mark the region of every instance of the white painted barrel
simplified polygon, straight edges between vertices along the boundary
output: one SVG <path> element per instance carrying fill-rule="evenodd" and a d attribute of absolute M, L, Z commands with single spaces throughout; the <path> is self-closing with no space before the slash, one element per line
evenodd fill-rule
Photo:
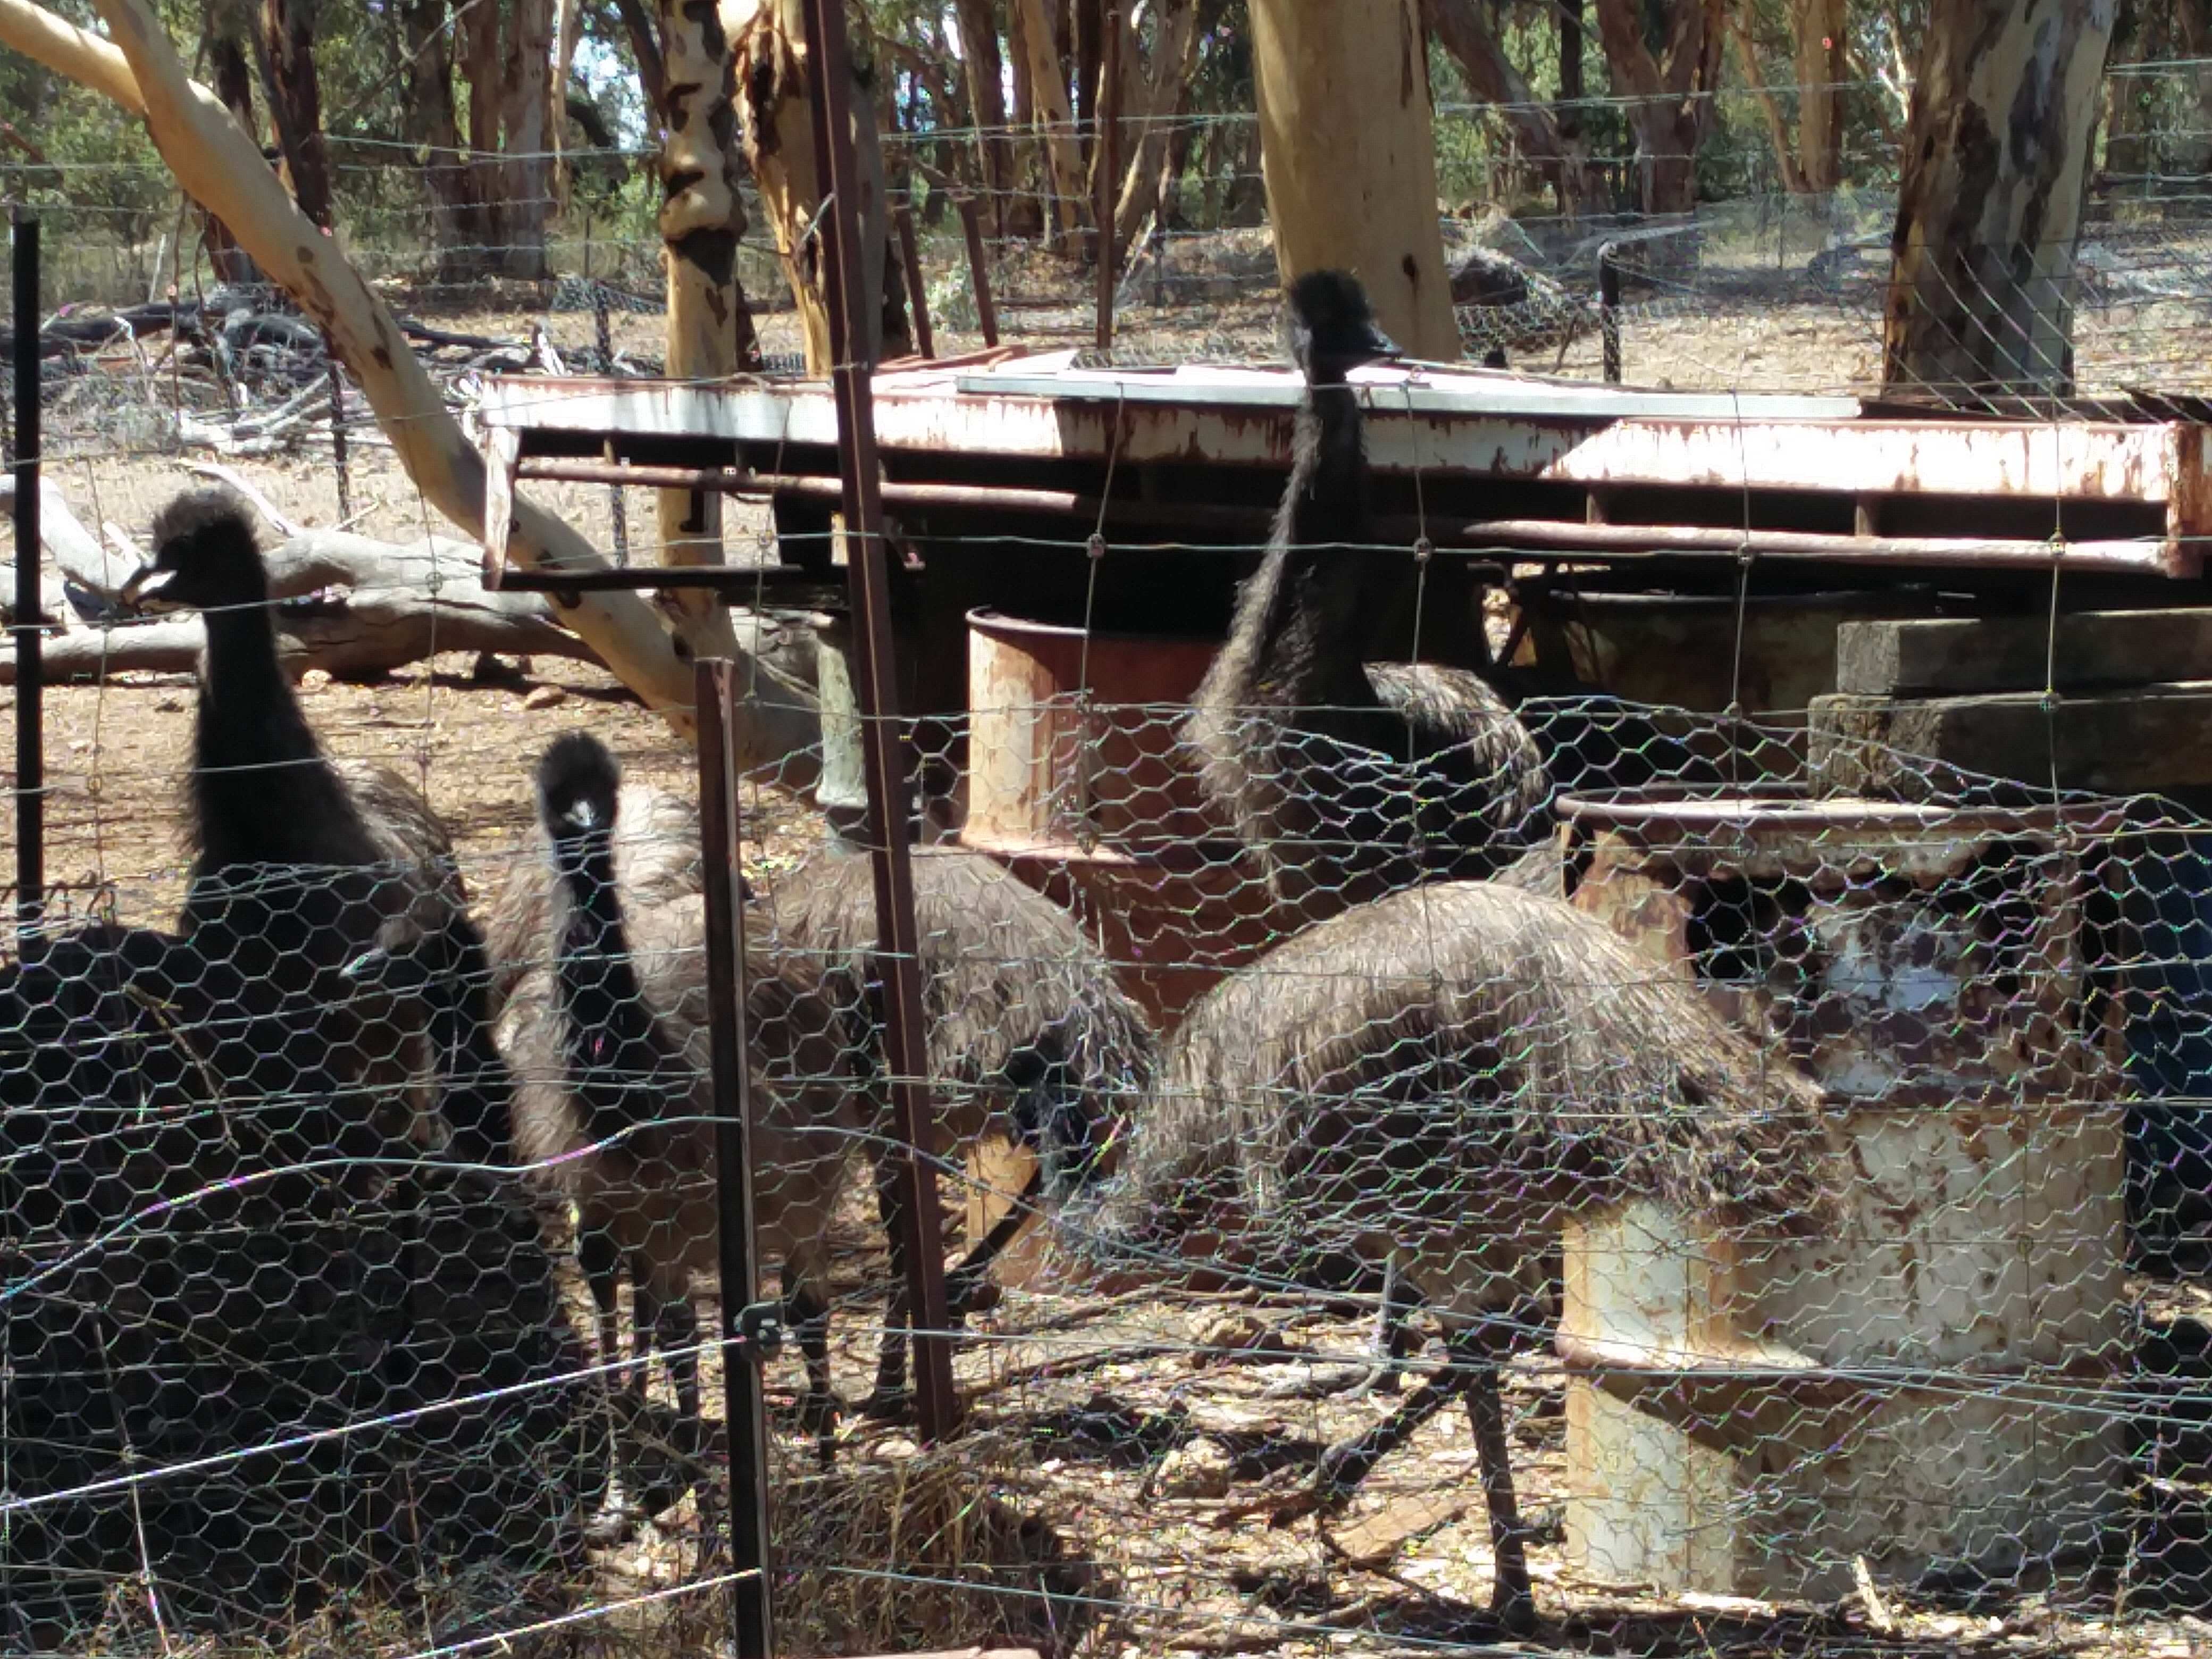
<path fill-rule="evenodd" d="M 1945 809 L 1852 800 L 1644 798 L 1573 799 L 1563 805 L 1574 903 L 1609 922 L 1827 1089 L 1850 1183 L 1838 1229 L 1817 1242 L 1746 1249 L 1714 1242 L 1686 1219 L 1646 1204 L 1584 1218 L 1568 1237 L 1560 1350 L 1568 1365 L 1569 1549 L 1591 1577 L 1679 1591 L 1822 1600 L 1850 1590 L 1857 1558 L 1879 1578 L 1905 1584 L 1961 1573 L 2001 1577 L 2090 1555 L 2124 1495 L 2124 1444 L 2104 1389 L 2127 1359 L 2118 1018 L 2092 978 L 2083 908 L 2103 825 L 2087 815 Z"/>

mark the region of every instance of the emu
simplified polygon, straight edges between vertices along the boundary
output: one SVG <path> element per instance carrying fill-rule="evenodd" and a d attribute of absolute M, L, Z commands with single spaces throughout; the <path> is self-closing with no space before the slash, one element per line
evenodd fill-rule
<path fill-rule="evenodd" d="M 555 739 L 537 768 L 537 801 L 552 871 L 541 951 L 505 996 L 499 1030 L 518 1073 L 514 1127 L 516 1150 L 576 1205 L 579 1257 L 596 1305 L 603 1359 L 619 1353 L 614 1300 L 618 1272 L 627 1267 L 635 1291 L 640 1352 L 661 1352 L 687 1425 L 700 1419 L 693 1277 L 718 1270 L 715 1131 L 707 1073 L 709 1013 L 702 970 L 704 915 L 696 899 L 629 908 L 613 847 L 621 811 L 619 767 L 599 739 L 579 731 Z M 747 972 L 756 1229 L 764 1251 L 781 1260 L 787 1311 L 799 1334 L 808 1379 L 803 1420 L 824 1436 L 834 1419 L 829 1364 L 826 1236 L 860 1124 L 844 1059 L 848 1045 L 840 1018 L 798 963 L 775 962 L 749 946 Z M 643 1390 L 641 1369 L 629 1379 L 633 1395 Z"/>
<path fill-rule="evenodd" d="M 447 830 L 403 780 L 383 768 L 331 761 L 306 719 L 279 660 L 265 567 L 245 503 L 227 489 L 183 494 L 156 515 L 155 558 L 125 583 L 124 598 L 157 609 L 199 609 L 208 640 L 198 702 L 189 797 L 192 862 L 180 928 L 238 978 L 243 1000 L 302 999 L 334 1004 L 303 1040 L 262 1055 L 259 1080 L 281 1094 L 285 1065 L 312 1073 L 334 1048 L 349 1053 L 364 1087 L 397 1083 L 392 1059 L 419 1086 L 433 1073 L 452 1152 L 475 1162 L 493 1157 L 512 1082 L 489 1038 L 483 939 L 471 922 Z M 404 994 L 344 971 L 392 925 L 404 925 L 423 942 L 416 955 L 428 971 Z"/>
<path fill-rule="evenodd" d="M 1477 245 L 1468 247 L 1449 276 L 1449 292 L 1464 332 L 1475 336 L 1485 346 L 1484 367 L 1499 369 L 1508 368 L 1507 348 L 1522 349 L 1558 342 L 1562 355 L 1577 335 L 1583 308 L 1556 282 L 1501 252 Z"/>
<path fill-rule="evenodd" d="M 1110 966 L 1068 913 L 984 855 L 953 848 L 917 848 L 912 862 L 930 1077 L 934 1086 L 938 1153 L 975 1140 L 1000 1121 L 1038 1156 L 1038 1167 L 1012 1209 L 948 1276 L 948 1311 L 955 1325 L 979 1307 L 990 1265 L 1039 1202 L 1070 1194 L 1094 1176 L 1106 1144 L 1152 1082 L 1156 1041 L 1145 1015 L 1117 985 Z M 904 1245 L 883 1126 L 890 1108 L 883 1095 L 883 1016 L 873 957 L 878 936 L 872 866 L 867 858 L 834 847 L 820 851 L 759 896 L 779 960 L 803 959 L 835 985 L 868 1035 L 864 1063 L 874 1072 L 876 1133 L 868 1142 L 890 1260 L 891 1291 L 875 1384 L 863 1410 L 877 1417 L 893 1416 L 906 1408 L 907 1301 Z"/>
<path fill-rule="evenodd" d="M 1291 471 L 1261 566 L 1241 589 L 1230 635 L 1194 696 L 1183 736 L 1198 758 L 1200 787 L 1243 844 L 1260 857 L 1278 893 L 1321 914 L 1422 879 L 1489 876 L 1522 850 L 1527 821 L 1547 803 L 1550 786 L 1534 739 L 1488 684 L 1469 672 L 1429 664 L 1362 663 L 1372 588 L 1359 549 L 1372 540 L 1362 416 L 1347 373 L 1397 350 L 1376 326 L 1363 289 L 1348 273 L 1322 270 L 1298 278 L 1287 296 L 1291 349 L 1306 379 Z"/>
<path fill-rule="evenodd" d="M 1817 1088 L 1785 1060 L 1764 1056 L 1687 985 L 1669 978 L 1601 923 L 1565 904 L 1492 882 L 1460 882 L 1411 889 L 1316 925 L 1215 987 L 1168 1042 L 1159 1086 L 1133 1129 L 1117 1177 L 1061 1211 L 1063 1227 L 1109 1259 L 1163 1249 L 1190 1229 L 1249 1227 L 1312 1258 L 1338 1251 L 1395 1266 L 1442 1323 L 1450 1365 L 1370 1431 L 1328 1449 L 1296 1511 L 1342 1502 L 1380 1460 L 1455 1397 L 1464 1397 L 1476 1439 L 1494 1553 L 1493 1612 L 1515 1630 L 1530 1626 L 1534 1608 L 1508 1452 L 1498 1370 L 1516 1344 L 1547 1323 L 1548 1262 L 1567 1218 L 1586 1209 L 1645 1196 L 1747 1237 L 1772 1239 L 1824 1225 L 1837 1181 Z"/>

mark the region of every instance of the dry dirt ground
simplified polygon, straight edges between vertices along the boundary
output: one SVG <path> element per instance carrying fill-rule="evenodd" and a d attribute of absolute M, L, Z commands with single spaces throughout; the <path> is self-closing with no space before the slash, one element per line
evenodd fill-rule
<path fill-rule="evenodd" d="M 1099 1654 L 1424 1652 L 1486 1642 L 1490 1553 L 1465 1415 L 1447 1412 L 1382 1467 L 1346 1518 L 1280 1528 L 1238 1510 L 1262 1482 L 1385 1410 L 1378 1399 L 1294 1397 L 1316 1361 L 1357 1354 L 1365 1336 L 1358 1310 L 1257 1305 L 1239 1297 L 1101 1293 L 1074 1280 L 1008 1293 L 957 1358 L 973 1432 L 949 1452 L 918 1453 L 902 1431 L 848 1422 L 836 1476 L 816 1474 L 805 1445 L 780 1416 L 777 1460 L 787 1652 L 853 1652 L 1023 1638 Z M 1883 1653 L 1973 1656 L 2120 1654 L 2167 1659 L 2212 1648 L 2212 1625 L 2161 1603 L 2185 1559 L 2178 1537 L 2119 1540 L 2124 1596 L 2078 1563 L 2051 1583 L 1982 1602 L 1894 1597 L 1808 1608 L 1637 1594 L 1583 1579 L 1563 1548 L 1564 1420 L 1559 1376 L 1523 1360 L 1510 1385 L 1514 1451 L 1545 1626 L 1534 1645 L 1601 1654 Z M 541 659 L 514 684 L 474 684 L 469 659 L 447 656 L 368 685 L 330 684 L 306 694 L 307 710 L 333 752 L 380 759 L 415 778 L 450 823 L 476 891 L 494 884 L 528 824 L 530 764 L 551 734 L 574 725 L 594 729 L 637 775 L 690 793 L 691 751 L 599 669 Z M 160 922 L 178 898 L 179 785 L 190 748 L 193 689 L 188 678 L 121 675 L 48 696 L 49 871 L 79 910 L 110 906 L 126 921 Z M 687 1569 L 688 1506 L 633 1548 L 605 1555 L 570 1596 L 603 1615 L 529 1647 L 545 1652 L 719 1653 L 720 1589 L 669 1595 Z M 54 471 L 82 515 L 139 538 L 193 458 L 131 443 L 114 398 L 71 416 L 64 392 Z M 1678 354 L 1740 378 L 1757 362 L 1793 386 L 1847 377 L 1856 322 L 1809 309 Z M 856 1198 L 838 1261 L 837 1382 L 848 1400 L 866 1390 L 881 1262 Z M 369 534 L 412 538 L 434 526 L 386 450 L 363 441 L 354 449 L 351 524 Z M 340 522 L 328 453 L 239 464 L 280 507 L 311 526 Z M 768 876 L 817 838 L 819 826 L 796 800 L 766 789 L 753 800 L 754 872 Z M 992 1574 L 994 1565 L 1048 1545 L 1070 1556 L 1049 1603 Z M 1273 325 L 1265 305 L 1226 301 L 1207 313 L 1206 336 L 1258 351 Z M 606 544 L 606 494 L 580 485 L 548 492 L 586 533 Z M 453 327 L 514 335 L 527 319 L 462 313 L 438 319 Z M 411 1652 L 428 1638 L 403 1619 L 369 1650 Z M 621 319 L 618 343 L 653 350 L 655 319 Z M 770 1367 L 771 1390 L 787 1403 L 799 1382 L 793 1357 Z M 865 1527 L 848 1514 L 858 1494 L 890 1495 Z M 793 349 L 788 317 L 765 319 L 770 349 Z M 996 1504 L 1028 1521 L 1002 1534 L 983 1523 Z M 11 742 L 15 695 L 0 689 L 0 744 Z M 2212 1606 L 2212 1580 L 2182 1586 L 2182 1606 Z M 1131 349 L 1165 339 L 1130 318 Z M 941 1502 L 896 1510 L 933 1482 Z M 649 526 L 648 502 L 631 501 L 633 531 Z M 1071 336 L 1085 321 L 1072 305 L 1056 319 Z M 584 338 L 588 318 L 556 321 Z"/>

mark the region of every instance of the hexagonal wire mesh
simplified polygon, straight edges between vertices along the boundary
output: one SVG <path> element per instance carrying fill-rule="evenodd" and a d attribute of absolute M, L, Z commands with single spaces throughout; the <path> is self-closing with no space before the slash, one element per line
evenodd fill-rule
<path fill-rule="evenodd" d="M 1766 598 L 1749 578 L 1686 647 L 1711 714 L 1644 696 L 1471 700 L 1468 767 L 1407 765 L 1387 723 L 1452 684 L 1385 668 L 1327 708 L 1224 706 L 1215 729 L 1242 774 L 1210 787 L 1185 723 L 1212 641 L 1169 702 L 1118 694 L 1103 635 L 1073 677 L 975 690 L 968 716 L 907 724 L 933 836 L 915 859 L 939 1173 L 963 1252 L 1007 1213 L 1045 1219 L 958 1285 L 963 1437 L 919 1450 L 904 1425 L 892 1263 L 870 1187 L 889 1143 L 869 872 L 775 775 L 748 794 L 751 1018 L 764 1251 L 791 1294 L 792 1341 L 769 1365 L 782 1645 L 799 1654 L 1018 1642 L 1051 1650 L 1424 1650 L 1494 1637 L 1492 1589 L 1518 1549 L 1547 1644 L 1627 1650 L 2188 1645 L 2206 1601 L 2203 1273 L 2204 826 L 2173 805 L 2002 785 L 1815 727 L 1795 672 L 1754 696 L 1740 683 Z M 722 1639 L 720 1486 L 728 1455 L 714 1327 L 700 879 L 687 756 L 626 708 L 588 710 L 629 769 L 611 805 L 585 765 L 537 799 L 545 727 L 509 704 L 472 720 L 451 658 L 410 678 L 307 696 L 336 782 L 308 755 L 201 755 L 184 861 L 160 845 L 191 694 L 99 668 L 55 710 L 56 926 L 0 979 L 6 1356 L 0 1374 L 0 1644 L 12 1650 L 431 1652 L 501 1639 L 593 1651 L 688 1651 Z M 1886 196 L 1707 204 L 1692 262 L 1639 264 L 1621 313 L 1635 379 L 1841 391 L 1869 383 L 1879 285 L 1860 252 Z M 315 352 L 252 318 L 206 356 L 149 355 L 135 328 L 88 333 L 52 398 L 58 479 L 114 558 L 173 491 L 175 444 L 216 444 L 266 487 L 324 494 L 252 453 L 329 437 Z M 2166 222 L 2108 215 L 2080 262 L 2081 388 L 2197 390 L 2203 258 L 2183 202 Z M 1275 331 L 1264 232 L 1159 236 L 1122 284 L 1123 356 L 1257 356 Z M 1523 299 L 1461 312 L 1469 348 L 1594 374 L 1589 228 L 1537 227 Z M 387 575 L 327 600 L 306 567 L 280 575 L 279 649 L 322 648 L 407 586 Z M 1042 327 L 1089 324 L 1034 244 L 998 240 L 994 276 Z M 380 535 L 428 538 L 422 504 L 374 447 L 351 462 Z M 1602 595 L 1568 592 L 1542 619 L 1580 669 L 1609 659 Z M 128 232 L 67 239 L 136 296 L 146 272 Z M 520 364 L 526 342 L 454 335 L 457 370 Z M 474 549 L 423 541 L 430 591 L 473 568 Z M 614 517 L 604 491 L 565 490 L 561 507 L 604 540 Z M 305 839 L 244 848 L 214 833 L 223 812 Z M 107 650 L 112 599 L 83 588 L 66 602 Z M 378 834 L 322 841 L 341 799 Z M 569 362 L 620 369 L 612 349 L 567 341 Z M 419 249 L 373 243 L 370 261 L 404 274 Z"/>

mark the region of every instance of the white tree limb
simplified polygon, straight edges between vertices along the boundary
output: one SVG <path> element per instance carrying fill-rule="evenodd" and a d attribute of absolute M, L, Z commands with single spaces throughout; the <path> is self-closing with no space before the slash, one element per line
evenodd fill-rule
<path fill-rule="evenodd" d="M 483 533 L 483 467 L 406 343 L 398 325 L 334 242 L 302 216 L 217 97 L 187 78 L 168 39 L 143 0 L 97 0 L 113 43 L 73 27 L 27 0 L 0 0 L 0 41 L 144 115 L 150 134 L 183 188 L 234 231 L 240 244 L 326 335 L 365 392 L 402 465 L 431 504 L 472 538 Z M 629 686 L 684 731 L 690 730 L 692 646 L 680 638 L 674 647 L 651 605 L 631 593 L 582 594 L 568 615 L 577 630 Z M 748 764 L 783 757 L 812 745 L 819 732 L 811 698 L 764 667 L 745 678 L 758 689 L 740 739 Z M 521 568 L 605 568 L 605 562 L 576 531 L 532 502 L 517 498 L 509 554 Z"/>

